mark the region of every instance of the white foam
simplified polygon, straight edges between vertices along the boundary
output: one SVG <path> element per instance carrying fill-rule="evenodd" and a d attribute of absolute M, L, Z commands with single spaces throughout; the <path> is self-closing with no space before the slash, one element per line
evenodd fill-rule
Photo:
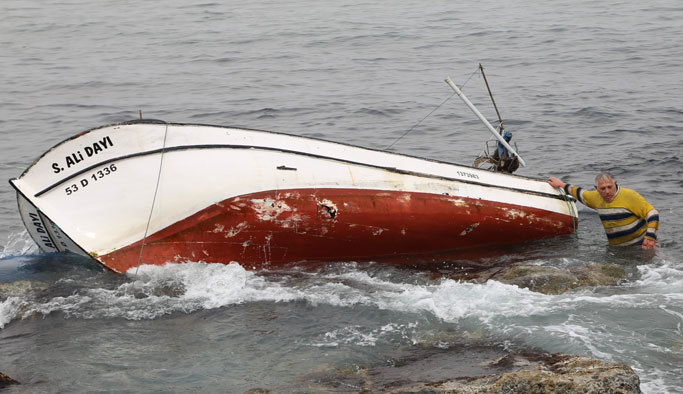
<path fill-rule="evenodd" d="M 11 321 L 17 317 L 21 308 L 24 303 L 19 297 L 9 297 L 5 300 L 0 302 L 0 329 L 2 329 Z"/>
<path fill-rule="evenodd" d="M 588 349 L 591 353 L 593 357 L 597 357 L 604 360 L 612 361 L 613 359 L 612 355 L 601 351 L 594 345 L 594 340 L 599 337 L 594 328 L 570 323 L 572 322 L 568 321 L 559 325 L 549 325 L 544 327 L 545 331 L 565 339 L 571 342 L 579 344 Z M 602 329 L 600 326 L 598 330 Z"/>
<path fill-rule="evenodd" d="M 152 319 L 169 313 L 180 312 L 187 313 L 202 309 L 212 309 L 241 303 L 262 301 L 283 302 L 302 300 L 315 305 L 319 304 L 346 307 L 362 305 L 403 312 L 430 313 L 446 321 L 456 321 L 461 318 L 476 317 L 485 321 L 494 317 L 509 316 L 526 316 L 549 309 L 548 296 L 496 282 L 491 282 L 482 285 L 446 280 L 436 284 L 420 284 L 398 283 L 373 277 L 362 271 L 353 271 L 340 274 L 312 275 L 306 280 L 297 282 L 293 285 L 285 285 L 243 268 L 237 263 L 228 264 L 186 263 L 160 266 L 141 266 L 136 277 L 133 270 L 127 274 L 134 279 L 113 289 L 97 288 L 80 289 L 77 293 L 66 297 L 55 297 L 44 303 L 33 303 L 26 314 L 35 313 L 47 314 L 58 311 L 69 317 L 85 318 L 106 317 L 122 317 L 128 319 Z"/>
<path fill-rule="evenodd" d="M 7 243 L 0 252 L 0 259 L 11 256 L 25 255 L 37 253 L 39 249 L 26 230 L 8 234 Z"/>
<path fill-rule="evenodd" d="M 55 297 L 47 302 L 34 304 L 24 316 L 34 313 L 47 314 L 54 312 L 63 312 L 66 317 L 85 318 L 101 318 L 120 317 L 133 320 L 152 319 L 175 312 L 188 313 L 202 309 L 212 309 L 247 302 L 266 300 L 276 302 L 293 300 L 299 298 L 298 294 L 275 283 L 270 283 L 253 272 L 244 270 L 240 265 L 233 263 L 228 265 L 199 263 L 185 263 L 160 266 L 141 266 L 136 277 L 133 270 L 128 273 L 135 280 L 123 284 L 114 289 L 94 288 L 79 290 L 77 294 L 66 297 Z"/>
<path fill-rule="evenodd" d="M 649 293 L 664 294 L 680 294 L 683 287 L 683 270 L 681 270 L 680 264 L 676 264 L 672 262 L 663 260 L 662 261 L 646 265 L 642 265 L 637 267 L 640 274 L 640 279 L 633 282 L 630 286 L 641 288 Z"/>
<path fill-rule="evenodd" d="M 407 331 L 412 331 L 417 325 L 417 323 L 399 324 L 393 323 L 389 323 L 379 328 L 373 328 L 354 325 L 336 329 L 326 333 L 319 339 L 310 341 L 308 345 L 319 347 L 336 347 L 345 344 L 367 347 L 376 345 L 378 341 L 398 335 L 404 339 L 411 341 Z"/>
<path fill-rule="evenodd" d="M 667 383 L 668 382 L 675 382 L 680 379 L 680 371 L 662 371 L 655 369 L 648 369 L 644 370 L 639 368 L 633 368 L 637 374 L 641 380 L 640 388 L 643 394 L 649 394 L 674 393 L 680 393 L 680 386 L 674 386 Z"/>
<path fill-rule="evenodd" d="M 164 266 L 141 266 L 139 272 L 139 278 L 127 286 L 134 288 L 154 288 L 167 283 L 177 284 L 185 288 L 185 292 L 178 298 L 186 302 L 196 303 L 207 310 L 223 306 L 251 301 L 267 300 L 272 301 L 287 301 L 298 298 L 292 292 L 276 283 L 268 282 L 263 278 L 251 271 L 247 271 L 236 263 L 227 264 L 188 263 L 186 264 L 168 264 Z M 134 271 L 130 270 L 129 275 Z"/>
<path fill-rule="evenodd" d="M 403 308 L 411 308 L 428 311 L 445 321 L 450 322 L 469 317 L 476 317 L 486 322 L 495 317 L 529 316 L 547 309 L 547 302 L 542 301 L 547 296 L 514 286 L 492 281 L 482 284 L 464 283 L 451 280 L 445 280 L 437 286 L 417 286 L 411 291 L 405 292 L 403 297 L 398 297 L 397 301 L 403 304 Z M 396 300 L 388 300 L 390 304 L 394 304 Z"/>
<path fill-rule="evenodd" d="M 339 306 L 348 306 L 356 304 L 370 305 L 383 309 L 417 313 L 428 312 L 448 322 L 456 321 L 463 318 L 476 317 L 485 321 L 493 317 L 510 316 L 526 316 L 548 310 L 551 297 L 514 286 L 492 281 L 485 284 L 476 284 L 446 279 L 436 284 L 417 284 L 394 282 L 370 276 L 366 271 L 351 271 L 340 274 L 328 274 L 319 276 L 331 282 L 299 290 L 302 298 L 314 303 L 323 303 Z M 369 288 L 373 291 L 364 290 Z"/>
<path fill-rule="evenodd" d="M 311 346 L 322 347 L 337 347 L 342 344 L 352 344 L 358 346 L 375 346 L 379 336 L 377 330 L 368 329 L 367 327 L 357 326 L 348 326 L 325 333 L 321 340 L 309 342 Z"/>

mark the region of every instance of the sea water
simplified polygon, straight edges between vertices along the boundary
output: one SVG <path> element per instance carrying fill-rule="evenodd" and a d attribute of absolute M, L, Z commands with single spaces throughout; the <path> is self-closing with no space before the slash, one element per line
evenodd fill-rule
<path fill-rule="evenodd" d="M 411 345 L 451 349 L 473 340 L 507 349 L 519 347 L 583 355 L 629 365 L 638 373 L 644 393 L 683 393 L 683 211 L 680 206 L 683 182 L 683 92 L 683 7 L 677 1 L 629 2 L 558 1 L 396 2 L 188 2 L 173 0 L 154 2 L 44 2 L 5 0 L 0 5 L 0 178 L 15 178 L 47 149 L 77 133 L 101 125 L 142 117 L 181 122 L 239 126 L 322 138 L 470 165 L 489 135 L 443 81 L 448 74 L 495 125 L 496 117 L 477 67 L 482 62 L 504 121 L 528 166 L 517 173 L 542 179 L 552 175 L 589 188 L 597 171 L 612 171 L 621 186 L 636 189 L 661 212 L 660 247 L 654 253 L 608 247 L 597 214 L 579 206 L 579 234 L 527 244 L 494 259 L 561 268 L 609 262 L 623 267 L 629 278 L 621 285 L 578 289 L 559 295 L 545 295 L 497 282 L 477 284 L 449 279 L 445 261 L 441 270 L 445 274 L 346 260 L 307 270 L 293 268 L 276 272 L 250 272 L 237 263 L 218 265 L 201 262 L 141 268 L 124 276 L 105 271 L 88 259 L 62 254 L 41 254 L 23 229 L 13 189 L 6 182 L 0 191 L 0 370 L 23 383 L 7 392 L 242 392 L 255 386 L 286 391 L 315 390 L 306 377 L 318 372 L 392 365 L 396 352 Z M 360 388 L 339 384 L 332 391 L 357 392 Z"/>

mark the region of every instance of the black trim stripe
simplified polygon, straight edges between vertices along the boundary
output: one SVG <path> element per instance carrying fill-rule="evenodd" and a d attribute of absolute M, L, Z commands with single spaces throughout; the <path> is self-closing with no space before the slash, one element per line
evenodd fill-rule
<path fill-rule="evenodd" d="M 622 231 L 607 234 L 607 239 L 612 239 L 621 237 L 636 233 L 637 232 L 641 230 L 646 223 L 645 221 L 641 219 L 638 225 L 630 229 L 629 229 Z"/>
<path fill-rule="evenodd" d="M 351 164 L 380 169 L 400 174 L 420 176 L 427 178 L 459 182 L 487 187 L 510 190 L 523 193 L 562 200 L 564 200 L 563 196 L 547 193 L 539 192 L 504 186 L 491 185 L 485 183 L 461 179 L 409 171 L 398 169 L 394 167 L 387 167 L 360 162 L 351 161 L 333 157 L 291 150 L 269 147 L 246 145 L 219 145 L 214 144 L 210 145 L 188 145 L 159 149 L 111 158 L 85 168 L 73 174 L 58 181 L 35 194 L 34 197 L 39 197 L 65 182 L 84 173 L 107 164 L 117 161 L 164 152 L 168 152 L 201 149 L 248 149 L 273 151 L 335 161 L 347 164 Z"/>
<path fill-rule="evenodd" d="M 633 213 L 629 212 L 623 212 L 625 213 L 605 214 L 600 214 L 599 216 L 602 222 L 603 221 L 613 221 L 625 219 L 636 216 Z"/>
<path fill-rule="evenodd" d="M 159 149 L 150 151 L 127 155 L 117 157 L 105 160 L 85 168 L 79 171 L 56 182 L 44 189 L 35 194 L 34 197 L 39 197 L 49 191 L 61 184 L 82 174 L 90 171 L 94 169 L 113 162 L 141 156 L 150 155 L 162 152 L 162 151 L 167 152 L 173 149 L 165 148 L 167 149 Z"/>

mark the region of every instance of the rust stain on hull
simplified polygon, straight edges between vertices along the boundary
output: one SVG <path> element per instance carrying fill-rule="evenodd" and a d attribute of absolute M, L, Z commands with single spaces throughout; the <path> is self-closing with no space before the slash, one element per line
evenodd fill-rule
<path fill-rule="evenodd" d="M 437 194 L 344 189 L 300 189 L 262 192 L 228 199 L 215 204 L 148 237 L 145 243 L 142 260 L 144 264 L 163 264 L 169 261 L 196 261 L 199 255 L 202 261 L 224 263 L 236 261 L 249 268 L 276 268 L 288 263 L 302 261 L 342 261 L 352 259 L 384 258 L 388 256 L 433 253 L 449 250 L 505 243 L 514 243 L 571 233 L 573 229 L 570 216 L 526 207 Z M 140 241 L 98 258 L 102 263 L 115 271 L 123 272 L 137 265 L 140 248 Z"/>

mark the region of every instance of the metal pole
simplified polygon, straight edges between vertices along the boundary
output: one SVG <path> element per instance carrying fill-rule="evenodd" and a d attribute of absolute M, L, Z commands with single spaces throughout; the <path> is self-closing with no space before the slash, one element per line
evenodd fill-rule
<path fill-rule="evenodd" d="M 501 128 L 503 128 L 503 122 L 500 114 L 494 99 L 488 82 L 486 77 L 484 71 L 482 64 L 480 62 L 479 67 L 480 69 L 488 91 L 490 97 L 497 115 L 498 117 Z"/>
<path fill-rule="evenodd" d="M 504 139 L 493 127 L 479 111 L 460 90 L 453 82 L 450 77 L 446 77 L 445 81 L 455 92 L 472 111 L 484 124 L 498 141 L 512 154 L 517 157 L 519 161 L 522 166 L 526 166 L 525 162 L 521 157 Z"/>

